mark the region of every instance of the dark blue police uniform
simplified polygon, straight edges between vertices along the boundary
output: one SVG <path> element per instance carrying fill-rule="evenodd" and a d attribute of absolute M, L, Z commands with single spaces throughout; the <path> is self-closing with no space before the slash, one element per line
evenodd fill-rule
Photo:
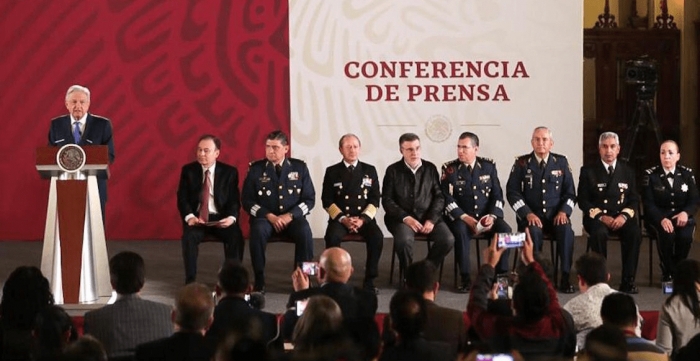
<path fill-rule="evenodd" d="M 460 218 L 465 214 L 478 220 L 487 215 L 494 217 L 494 222 L 491 230 L 484 235 L 491 239 L 494 233 L 512 232 L 511 228 L 503 218 L 503 195 L 495 164 L 490 158 L 477 157 L 470 173 L 469 166 L 456 159 L 443 164 L 442 169 L 441 186 L 445 199 L 447 220 L 455 239 L 455 251 L 460 267 L 463 283 L 470 283 L 470 241 L 475 232 Z M 497 273 L 504 273 L 508 271 L 508 259 L 510 251 L 506 251 L 502 256 L 496 269 Z"/>
<path fill-rule="evenodd" d="M 542 159 L 544 165 L 539 164 L 534 152 L 517 157 L 510 174 L 506 187 L 507 200 L 517 215 L 518 229 L 523 232 L 528 227 L 536 251 L 541 251 L 543 244 L 543 234 L 552 234 L 559 243 L 559 256 L 561 260 L 562 278 L 562 288 L 566 287 L 566 291 L 573 291 L 568 282 L 572 261 L 574 238 L 574 233 L 569 220 L 566 224 L 554 225 L 554 218 L 559 212 L 563 212 L 570 217 L 575 205 L 575 190 L 573 176 L 566 157 L 551 152 L 547 159 Z M 533 213 L 541 220 L 543 228 L 535 226 L 528 226 L 527 217 L 528 213 Z"/>
<path fill-rule="evenodd" d="M 315 192 L 309 172 L 305 162 L 292 158 L 284 158 L 279 176 L 278 177 L 274 164 L 266 159 L 260 160 L 250 163 L 249 170 L 244 182 L 242 190 L 242 206 L 250 215 L 250 253 L 255 275 L 255 289 L 263 289 L 265 282 L 264 272 L 265 262 L 265 251 L 267 242 L 272 235 L 276 233 L 272 225 L 265 217 L 270 213 L 278 216 L 289 212 L 294 218 L 280 234 L 291 239 L 295 242 L 295 253 L 294 260 L 296 265 L 313 258 L 313 240 L 309 225 L 305 217 L 313 207 L 315 202 Z"/>

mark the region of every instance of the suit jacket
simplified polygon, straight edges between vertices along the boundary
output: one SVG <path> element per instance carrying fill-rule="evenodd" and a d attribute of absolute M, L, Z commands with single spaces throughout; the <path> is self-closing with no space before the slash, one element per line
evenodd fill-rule
<path fill-rule="evenodd" d="M 482 217 L 489 214 L 500 218 L 504 218 L 503 207 L 503 193 L 498 176 L 495 164 L 490 158 L 477 157 L 474 168 L 470 174 L 466 166 L 457 159 L 446 163 L 442 165 L 441 189 L 445 197 L 445 213 L 453 220 L 458 220 L 464 213 L 478 220 Z"/>
<path fill-rule="evenodd" d="M 81 137 L 80 146 L 99 145 L 107 145 L 110 164 L 114 161 L 115 156 L 114 151 L 112 123 L 109 119 L 88 113 L 86 120 L 84 132 Z M 49 145 L 60 147 L 67 144 L 75 144 L 72 132 L 71 120 L 70 115 L 65 115 L 52 119 L 48 136 Z"/>
<path fill-rule="evenodd" d="M 84 334 L 90 334 L 99 340 L 103 345 L 109 357 L 115 357 L 133 355 L 137 345 L 169 336 L 173 333 L 173 325 L 171 319 L 171 307 L 167 305 L 142 299 L 136 294 L 120 295 L 115 303 L 86 313 L 84 317 Z"/>
<path fill-rule="evenodd" d="M 550 153 L 544 169 L 541 169 L 533 152 L 517 158 L 512 169 L 506 186 L 508 202 L 516 213 L 520 222 L 526 221 L 527 215 L 531 212 L 543 219 L 553 219 L 558 212 L 563 212 L 570 217 L 574 207 L 576 197 L 572 173 L 566 157 L 554 153 Z"/>
<path fill-rule="evenodd" d="M 246 332 L 250 330 L 250 323 L 252 319 L 257 319 L 260 323 L 262 333 L 261 337 L 264 342 L 269 343 L 277 339 L 281 340 L 278 336 L 277 315 L 252 308 L 244 299 L 232 296 L 228 296 L 220 300 L 214 310 L 214 320 L 205 337 L 215 346 L 223 340 L 229 331 L 234 330 L 238 330 Z M 283 346 L 280 341 L 279 346 Z"/>
<path fill-rule="evenodd" d="M 457 310 L 439 306 L 433 302 L 426 300 L 427 322 L 424 331 L 424 338 L 428 341 L 442 342 L 448 344 L 452 355 L 456 356 L 459 350 L 463 349 L 467 344 L 467 336 L 463 313 Z"/>
<path fill-rule="evenodd" d="M 135 360 L 140 361 L 209 361 L 213 358 L 214 351 L 209 345 L 202 334 L 190 332 L 178 332 L 169 337 L 139 345 L 136 349 Z"/>
<path fill-rule="evenodd" d="M 337 220 L 343 216 L 362 216 L 367 221 L 374 220 L 380 201 L 380 187 L 377 172 L 374 166 L 359 161 L 356 167 L 351 173 L 346 167 L 343 161 L 327 168 L 324 176 L 321 200 L 324 208 L 328 213 L 331 220 Z"/>
<path fill-rule="evenodd" d="M 639 197 L 637 193 L 635 175 L 633 169 L 624 162 L 618 159 L 612 177 L 608 176 L 608 172 L 601 161 L 597 160 L 594 164 L 582 167 L 580 174 L 578 194 L 579 206 L 583 212 L 585 219 L 598 219 L 604 215 L 615 217 L 623 213 L 630 219 L 636 216 L 639 204 Z"/>
<path fill-rule="evenodd" d="M 428 220 L 436 224 L 442 220 L 442 214 L 445 207 L 445 199 L 440 188 L 440 181 L 436 166 L 430 162 L 423 159 L 421 166 L 414 175 L 402 158 L 388 167 L 384 176 L 382 188 L 384 192 L 382 199 L 382 204 L 385 210 L 385 222 L 388 227 L 402 222 L 405 217 L 410 216 L 422 223 Z"/>
<path fill-rule="evenodd" d="M 223 218 L 230 216 L 235 217 L 238 221 L 240 208 L 240 194 L 238 186 L 238 172 L 236 168 L 230 165 L 217 161 L 215 165 L 213 191 L 214 203 L 218 214 Z M 190 213 L 198 217 L 204 174 L 202 166 L 197 162 L 192 162 L 182 167 L 180 179 L 177 194 L 178 209 L 182 220 Z"/>
<path fill-rule="evenodd" d="M 675 171 L 673 186 L 670 185 L 665 176 L 665 170 L 661 166 L 656 166 L 645 171 L 644 184 L 643 203 L 645 211 L 645 218 L 653 225 L 660 229 L 661 221 L 665 218 L 670 219 L 677 214 L 684 211 L 688 214 L 689 218 L 693 218 L 700 198 L 692 169 L 677 164 Z"/>

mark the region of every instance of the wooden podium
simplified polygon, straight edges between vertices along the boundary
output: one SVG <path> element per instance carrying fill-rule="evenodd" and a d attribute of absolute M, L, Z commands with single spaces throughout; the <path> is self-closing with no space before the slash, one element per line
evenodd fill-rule
<path fill-rule="evenodd" d="M 82 147 L 72 144 L 61 148 L 49 146 L 36 148 L 36 167 L 41 177 L 51 181 L 48 202 L 41 265 L 41 271 L 49 281 L 57 304 L 72 304 L 96 302 L 100 297 L 109 297 L 112 291 L 110 282 L 109 269 L 101 207 L 96 175 L 109 176 L 109 167 L 108 146 L 88 146 Z M 58 152 L 69 146 L 73 147 L 71 155 L 82 153 L 84 164 L 77 169 L 67 170 L 63 164 L 59 165 Z"/>

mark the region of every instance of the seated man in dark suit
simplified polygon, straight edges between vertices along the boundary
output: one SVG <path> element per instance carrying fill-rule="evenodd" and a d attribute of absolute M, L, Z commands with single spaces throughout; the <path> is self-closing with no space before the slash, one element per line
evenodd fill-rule
<path fill-rule="evenodd" d="M 374 318 L 377 308 L 377 296 L 373 291 L 353 287 L 347 283 L 353 271 L 352 262 L 349 252 L 337 247 L 333 247 L 326 250 L 320 255 L 318 279 L 321 286 L 309 288 L 309 277 L 298 267 L 292 274 L 293 285 L 295 292 L 290 295 L 287 305 L 289 310 L 284 314 L 283 333 L 286 339 L 290 339 L 293 330 L 299 317 L 296 308 L 296 301 L 301 301 L 318 294 L 329 296 L 338 304 L 342 312 L 346 328 L 357 342 L 362 340 L 357 337 L 363 338 L 370 335 L 359 335 L 354 331 L 367 328 L 359 325 L 363 322 L 374 322 Z"/>
<path fill-rule="evenodd" d="M 49 145 L 61 147 L 67 144 L 76 144 L 80 146 L 101 145 L 108 145 L 109 163 L 113 163 L 115 156 L 112 125 L 109 119 L 88 113 L 90 105 L 90 92 L 88 88 L 78 85 L 73 85 L 67 91 L 65 99 L 65 105 L 70 114 L 57 117 L 52 119 L 48 136 Z M 107 199 L 107 179 L 105 175 L 100 175 L 97 180 L 102 211 L 103 221 L 105 213 L 105 206 Z"/>
<path fill-rule="evenodd" d="M 177 193 L 178 209 L 183 220 L 182 252 L 185 268 L 185 283 L 196 281 L 198 249 L 199 244 L 207 234 L 213 235 L 224 243 L 224 251 L 226 259 L 242 259 L 243 244 L 243 237 L 237 221 L 239 216 L 240 206 L 240 195 L 238 185 L 238 173 L 236 168 L 227 164 L 217 161 L 221 146 L 221 141 L 213 135 L 205 134 L 199 138 L 196 153 L 197 161 L 185 165 L 182 169 Z"/>
<path fill-rule="evenodd" d="M 406 282 L 406 288 L 422 294 L 426 304 L 427 321 L 424 331 L 424 338 L 429 341 L 444 342 L 450 346 L 451 355 L 456 357 L 458 351 L 465 348 L 467 344 L 467 340 L 466 329 L 462 311 L 439 306 L 435 302 L 440 286 L 438 279 L 436 266 L 429 261 L 423 260 L 410 265 L 406 270 L 405 278 Z"/>
<path fill-rule="evenodd" d="M 172 316 L 176 331 L 172 336 L 142 344 L 136 347 L 135 359 L 139 361 L 152 361 L 156 360 L 171 361 L 187 360 L 192 361 L 211 361 L 214 351 L 206 340 L 204 336 L 213 321 L 214 301 L 210 289 L 205 285 L 198 283 L 190 283 L 181 289 L 175 299 L 175 309 Z"/>
<path fill-rule="evenodd" d="M 242 337 L 248 337 L 269 344 L 278 338 L 277 316 L 252 307 L 245 297 L 250 295 L 253 287 L 249 279 L 248 271 L 236 260 L 227 260 L 219 271 L 217 284 L 215 288 L 218 301 L 214 311 L 214 321 L 207 332 L 206 336 L 215 346 L 220 344 L 229 333 L 235 333 Z M 282 342 L 275 344 L 281 348 Z M 255 330 L 260 332 L 251 332 Z"/>
<path fill-rule="evenodd" d="M 139 344 L 166 337 L 173 333 L 173 327 L 170 316 L 172 308 L 168 305 L 142 299 L 139 295 L 145 281 L 145 270 L 143 257 L 133 252 L 126 251 L 119 253 L 111 258 L 109 265 L 112 288 L 117 292 L 117 300 L 112 304 L 86 313 L 84 319 L 84 332 L 93 336 L 101 342 L 109 357 L 133 356 L 135 347 Z"/>

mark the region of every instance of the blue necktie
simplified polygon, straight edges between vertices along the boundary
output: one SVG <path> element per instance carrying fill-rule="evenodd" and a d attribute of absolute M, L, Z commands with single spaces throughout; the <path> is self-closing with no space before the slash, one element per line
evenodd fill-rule
<path fill-rule="evenodd" d="M 80 123 L 76 121 L 74 124 L 73 133 L 75 144 L 79 144 L 81 139 L 80 128 Z"/>

